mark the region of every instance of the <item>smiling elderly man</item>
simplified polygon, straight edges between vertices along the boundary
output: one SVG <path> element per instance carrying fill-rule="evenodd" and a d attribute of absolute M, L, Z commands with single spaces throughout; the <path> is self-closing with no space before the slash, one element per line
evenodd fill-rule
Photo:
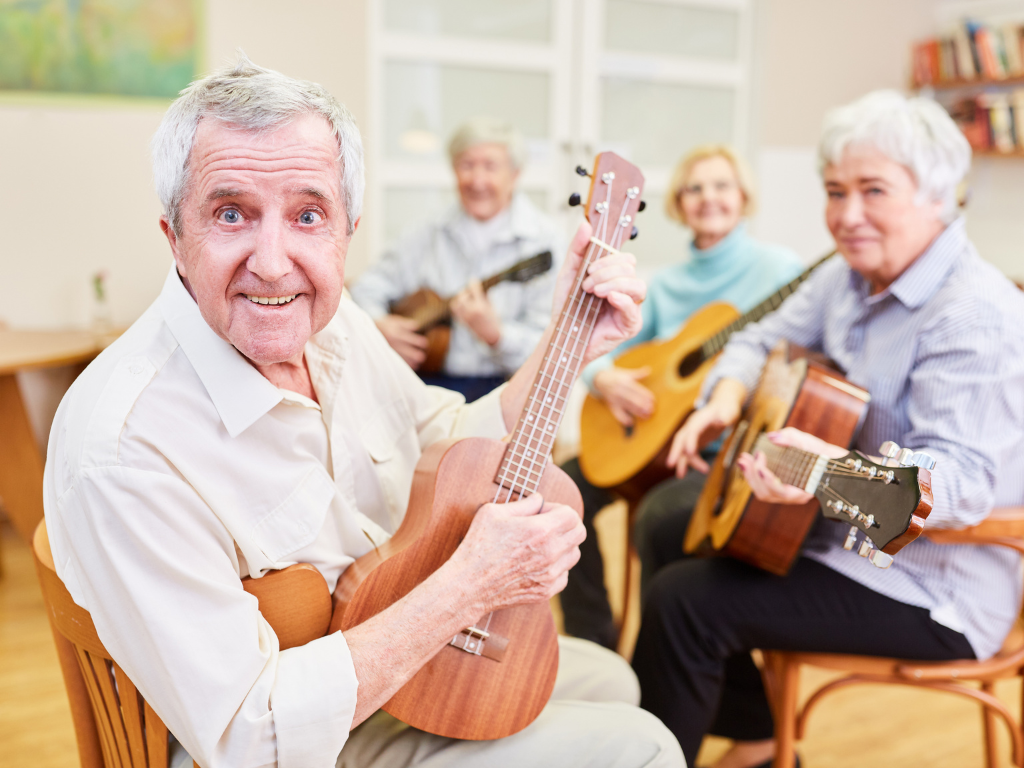
<path fill-rule="evenodd" d="M 57 571 L 77 603 L 91 612 L 100 638 L 179 741 L 176 762 L 192 756 L 205 768 L 250 766 L 537 765 L 675 766 L 682 760 L 671 734 L 652 716 L 636 708 L 637 682 L 622 660 L 594 646 L 563 644 L 556 695 L 536 721 L 518 734 L 495 742 L 460 742 L 415 731 L 377 709 L 459 630 L 496 608 L 548 599 L 565 584 L 565 571 L 576 561 L 584 530 L 573 509 L 531 497 L 510 505 L 484 505 L 454 557 L 404 598 L 365 623 L 285 652 L 239 580 L 301 561 L 312 563 L 332 587 L 352 561 L 389 537 L 403 518 L 415 463 L 425 445 L 453 435 L 502 436 L 519 416 L 541 349 L 505 387 L 469 407 L 454 393 L 425 386 L 388 346 L 370 319 L 342 294 L 346 251 L 360 215 L 363 186 L 360 136 L 348 112 L 321 88 L 255 66 L 243 59 L 234 68 L 193 83 L 169 109 L 154 141 L 155 180 L 167 214 L 160 220 L 175 260 L 162 292 L 146 313 L 79 378 L 60 407 L 49 444 L 45 489 L 46 521 Z M 603 259 L 583 286 L 608 301 L 585 357 L 592 359 L 636 331 L 644 288 L 628 255 Z M 564 299 L 590 233 L 583 225 L 559 281 L 558 296 Z M 518 555 L 524 538 L 543 541 L 528 555 Z"/>
<path fill-rule="evenodd" d="M 540 340 L 548 321 L 555 280 L 553 271 L 524 282 L 504 282 L 484 292 L 480 281 L 542 251 L 551 251 L 559 264 L 564 247 L 555 224 L 515 187 L 526 160 L 525 142 L 513 125 L 484 116 L 472 118 L 454 132 L 448 148 L 460 200 L 435 221 L 409 231 L 362 274 L 351 290 L 354 301 L 371 315 L 390 344 L 416 370 L 425 359 L 426 337 L 416 332 L 416 321 L 388 313 L 390 303 L 425 287 L 443 296 L 454 296 L 451 308 L 454 319 L 448 353 L 442 373 L 424 376 L 424 381 L 459 391 L 472 401 L 496 387 L 523 364 Z"/>

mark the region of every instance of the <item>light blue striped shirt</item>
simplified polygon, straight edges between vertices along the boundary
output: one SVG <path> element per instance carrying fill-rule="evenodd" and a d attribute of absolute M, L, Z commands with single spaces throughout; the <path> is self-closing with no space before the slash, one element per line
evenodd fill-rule
<path fill-rule="evenodd" d="M 979 523 L 995 507 L 1024 505 L 1024 295 L 996 269 L 982 260 L 966 237 L 962 218 L 953 222 L 886 290 L 871 296 L 869 284 L 839 256 L 822 266 L 774 314 L 734 335 L 704 385 L 704 398 L 722 377 L 735 378 L 753 390 L 767 353 L 781 337 L 824 354 L 836 362 L 852 382 L 867 389 L 873 398 L 855 448 L 875 456 L 885 439 L 935 456 L 938 466 L 932 471 L 934 507 L 925 527 L 959 528 Z M 905 547 L 885 571 L 841 547 L 848 527 L 820 518 L 804 546 L 804 554 L 888 597 L 928 609 L 934 620 L 964 634 L 979 658 L 988 658 L 1000 648 L 1020 609 L 1022 584 L 1020 556 L 1002 547 L 936 544 L 922 537 Z"/>

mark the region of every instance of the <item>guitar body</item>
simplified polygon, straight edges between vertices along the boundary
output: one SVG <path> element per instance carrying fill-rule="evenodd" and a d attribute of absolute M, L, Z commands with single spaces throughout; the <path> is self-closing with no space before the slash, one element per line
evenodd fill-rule
<path fill-rule="evenodd" d="M 865 391 L 849 383 L 834 369 L 802 357 L 791 358 L 786 344 L 782 343 L 769 355 L 757 389 L 739 422 L 715 460 L 691 520 L 684 543 L 684 552 L 691 553 L 704 550 L 728 555 L 778 575 L 785 575 L 798 555 L 804 540 L 819 512 L 817 498 L 800 506 L 765 503 L 755 498 L 735 462 L 740 453 L 750 452 L 758 435 L 790 426 L 814 435 L 834 445 L 850 446 L 866 413 L 869 399 Z"/>
<path fill-rule="evenodd" d="M 494 612 L 486 628 L 492 637 L 483 643 L 507 641 L 500 661 L 447 644 L 382 707 L 388 712 L 411 726 L 442 736 L 469 740 L 497 739 L 517 732 L 534 720 L 550 697 L 558 667 L 557 635 L 548 604 L 544 602 Z M 482 438 L 442 441 L 427 448 L 416 467 L 407 513 L 397 532 L 388 542 L 360 558 L 343 573 L 335 591 L 331 631 L 344 630 L 360 624 L 400 599 L 447 561 L 463 539 L 479 506 L 494 500 L 498 487 L 494 480 L 509 444 Z M 570 505 L 582 516 L 582 501 L 578 489 L 566 474 L 548 462 L 538 489 L 545 499 Z"/>
<path fill-rule="evenodd" d="M 702 361 L 700 348 L 703 343 L 741 316 L 733 306 L 723 303 L 711 303 L 694 313 L 675 336 L 669 340 L 648 342 L 629 349 L 614 362 L 618 367 L 634 369 L 650 366 L 652 372 L 641 382 L 655 394 L 655 407 L 651 417 L 636 422 L 631 428 L 624 428 L 614 417 L 603 401 L 591 395 L 586 398 L 582 411 L 579 464 L 587 480 L 597 487 L 616 489 L 633 496 L 672 474 L 664 463 L 671 438 L 693 408 L 705 377 L 713 366 L 717 356 Z"/>
<path fill-rule="evenodd" d="M 428 341 L 425 360 L 417 370 L 425 374 L 434 374 L 440 372 L 443 368 L 449 347 L 451 328 L 448 319 L 448 301 L 442 298 L 435 292 L 427 288 L 423 288 L 393 303 L 390 310 L 394 314 L 413 319 L 420 323 L 420 329 Z"/>

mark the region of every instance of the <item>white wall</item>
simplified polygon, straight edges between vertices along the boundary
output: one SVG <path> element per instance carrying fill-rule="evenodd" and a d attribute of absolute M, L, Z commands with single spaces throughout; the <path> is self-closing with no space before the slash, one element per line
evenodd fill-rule
<path fill-rule="evenodd" d="M 148 143 L 169 101 L 26 95 L 0 94 L 0 267 L 8 281 L 7 297 L 0 309 L 0 320 L 12 327 L 53 328 L 88 325 L 92 313 L 90 279 L 97 270 L 108 270 L 113 322 L 124 326 L 136 319 L 158 294 L 170 262 L 169 251 L 157 225 L 160 209 L 151 181 Z M 230 61 L 239 46 L 256 62 L 294 76 L 319 81 L 349 106 L 359 122 L 366 114 L 365 50 L 366 0 L 308 0 L 298 6 L 269 0 L 206 0 L 204 53 L 208 67 Z M 353 242 L 352 260 L 356 269 L 366 259 L 358 233 Z"/>

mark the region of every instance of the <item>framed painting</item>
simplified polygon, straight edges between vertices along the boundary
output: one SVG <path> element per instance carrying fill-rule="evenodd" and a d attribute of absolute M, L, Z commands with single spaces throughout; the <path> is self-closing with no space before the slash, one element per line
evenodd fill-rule
<path fill-rule="evenodd" d="M 200 8 L 197 0 L 0 0 L 0 92 L 86 94 L 173 99 L 198 73 L 200 54 Z"/>

